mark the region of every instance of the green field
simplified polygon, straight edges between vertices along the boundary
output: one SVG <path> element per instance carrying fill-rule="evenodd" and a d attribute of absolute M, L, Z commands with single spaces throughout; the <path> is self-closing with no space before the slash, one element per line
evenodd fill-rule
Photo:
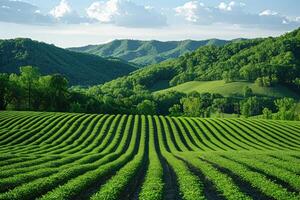
<path fill-rule="evenodd" d="M 96 200 L 139 199 L 143 200 L 178 199 L 196 200 L 207 199 L 266 199 L 295 200 L 300 198 L 300 122 L 274 121 L 235 119 L 207 119 L 197 118 L 126 115 L 99 115 L 56 113 L 22 112 L 7 112 L 0 112 L 0 199 L 14 200 L 39 199 L 91 199 Z"/>
<path fill-rule="evenodd" d="M 294 98 L 299 99 L 299 95 L 298 94 L 283 86 L 265 87 L 260 87 L 253 83 L 247 82 L 237 82 L 225 83 L 225 82 L 221 80 L 219 81 L 193 81 L 181 84 L 177 86 L 158 91 L 157 92 L 161 93 L 159 92 L 173 91 L 171 90 L 187 93 L 195 91 L 201 93 L 209 92 L 210 93 L 218 93 L 223 95 L 224 96 L 229 96 L 237 94 L 238 95 L 243 95 L 243 88 L 247 86 L 251 88 L 254 94 L 258 95 L 258 96 L 281 97 L 290 97 Z"/>

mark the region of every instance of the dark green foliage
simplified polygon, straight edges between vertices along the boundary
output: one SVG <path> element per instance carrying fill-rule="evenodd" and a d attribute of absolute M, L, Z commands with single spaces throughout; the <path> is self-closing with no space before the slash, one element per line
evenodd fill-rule
<path fill-rule="evenodd" d="M 173 105 L 173 106 L 169 108 L 169 112 L 171 116 L 181 116 L 183 114 L 182 111 L 181 105 L 177 104 Z"/>
<path fill-rule="evenodd" d="M 257 97 L 251 97 L 247 99 L 242 102 L 241 101 L 241 106 L 240 111 L 241 109 L 241 114 L 246 117 L 254 116 L 255 115 L 259 115 L 260 113 L 260 103 Z"/>
<path fill-rule="evenodd" d="M 104 82 L 109 81 L 118 77 L 126 75 L 135 70 L 136 68 L 125 62 L 114 59 L 104 59 L 98 56 L 74 52 L 43 43 L 38 42 L 27 39 L 16 39 L 12 40 L 0 40 L 0 72 L 11 73 L 19 73 L 19 67 L 29 65 L 39 68 L 40 72 L 44 75 L 59 73 L 67 77 L 71 85 L 87 85 L 100 84 Z"/>
<path fill-rule="evenodd" d="M 136 64 L 140 66 L 144 66 L 161 62 L 169 59 L 176 58 L 186 53 L 194 51 L 202 46 L 213 45 L 221 46 L 226 44 L 231 41 L 212 39 L 211 40 L 197 41 L 188 40 L 182 41 L 171 41 L 167 42 L 155 41 L 154 40 L 150 41 L 124 40 L 115 40 L 109 43 L 100 45 L 91 45 L 83 47 L 75 48 L 70 48 L 70 50 L 78 52 L 83 52 L 97 55 L 105 57 L 116 57 Z"/>
<path fill-rule="evenodd" d="M 252 96 L 253 96 L 253 92 L 251 88 L 247 86 L 243 88 L 243 93 L 245 98 L 246 96 L 246 98 Z"/>
<path fill-rule="evenodd" d="M 15 110 L 31 110 L 54 111 L 68 111 L 69 107 L 70 96 L 68 90 L 68 81 L 62 75 L 58 74 L 45 76 L 41 76 L 38 69 L 31 66 L 25 66 L 20 68 L 20 75 L 12 74 L 9 76 L 5 74 L 0 74 L 0 80 L 3 84 L 0 89 L 1 95 L 1 110 L 6 109 L 4 108 Z"/>
<path fill-rule="evenodd" d="M 151 93 L 159 84 L 163 84 L 169 81 L 169 85 L 175 85 L 190 81 L 196 80 L 200 81 L 219 80 L 225 79 L 227 82 L 236 81 L 253 81 L 258 80 L 263 87 L 271 87 L 274 85 L 283 85 L 291 89 L 295 90 L 299 89 L 298 82 L 300 75 L 299 59 L 300 49 L 300 31 L 297 30 L 277 38 L 256 39 L 250 40 L 244 40 L 228 44 L 224 46 L 208 46 L 202 47 L 192 53 L 186 54 L 176 59 L 167 61 L 138 70 L 128 76 L 116 79 L 103 85 L 95 86 L 84 92 L 90 96 L 95 96 L 104 106 L 103 111 L 109 111 L 109 113 L 137 113 L 136 107 L 146 99 L 157 103 L 157 114 L 166 115 L 179 110 L 178 107 L 172 108 L 176 104 L 180 105 L 184 115 L 208 117 L 214 112 L 221 113 L 229 113 L 242 114 L 246 116 L 260 115 L 265 107 L 275 112 L 276 110 L 273 97 L 266 97 L 262 96 L 256 97 L 251 88 L 244 88 L 243 95 L 228 97 L 217 96 L 212 94 L 202 94 L 196 93 L 187 95 L 174 92 L 168 93 Z"/>
<path fill-rule="evenodd" d="M 144 100 L 144 101 L 137 105 L 137 111 L 139 114 L 150 115 L 155 115 L 157 112 L 157 105 L 153 102 L 149 100 Z"/>
<path fill-rule="evenodd" d="M 158 106 L 158 113 L 165 114 L 167 114 L 169 110 L 169 108 L 173 106 L 174 104 L 178 104 L 180 103 L 180 99 L 184 97 L 186 95 L 184 94 L 179 92 L 171 91 L 170 92 L 154 94 L 153 97 Z"/>
<path fill-rule="evenodd" d="M 264 108 L 263 111 L 263 118 L 266 119 L 272 119 L 272 111 L 270 109 L 266 108 Z"/>
<path fill-rule="evenodd" d="M 279 99 L 275 101 L 275 104 L 278 110 L 278 114 L 277 112 L 275 116 L 276 119 L 287 120 L 293 120 L 297 117 L 296 114 L 296 105 L 297 107 L 295 100 L 290 98 L 282 98 L 284 99 Z"/>
<path fill-rule="evenodd" d="M 8 74 L 0 74 L 0 110 L 4 110 L 6 106 L 5 97 L 8 92 L 9 86 L 9 78 Z"/>
<path fill-rule="evenodd" d="M 32 90 L 37 87 L 36 86 L 38 82 L 38 80 L 40 76 L 38 69 L 34 67 L 30 66 L 23 66 L 25 67 L 20 67 L 20 73 L 19 82 L 22 88 L 23 87 L 24 87 L 27 93 L 27 97 L 28 99 L 27 103 L 28 109 L 29 111 L 31 108 L 31 100 L 33 91 Z"/>
<path fill-rule="evenodd" d="M 287 85 L 292 88 L 296 87 L 297 80 L 300 76 L 300 31 L 296 30 L 277 38 L 256 39 L 241 41 L 228 44 L 220 47 L 216 46 L 209 46 L 201 47 L 194 52 L 181 56 L 177 59 L 160 63 L 137 71 L 130 75 L 121 79 L 115 80 L 109 83 L 105 84 L 105 88 L 109 87 L 114 88 L 117 86 L 126 84 L 131 91 L 137 83 L 146 89 L 151 90 L 154 85 L 160 82 L 168 81 L 170 86 L 176 85 L 193 80 L 199 81 L 220 80 L 224 79 L 228 82 L 239 80 L 254 81 L 261 78 L 261 86 L 271 86 L 275 84 Z"/>

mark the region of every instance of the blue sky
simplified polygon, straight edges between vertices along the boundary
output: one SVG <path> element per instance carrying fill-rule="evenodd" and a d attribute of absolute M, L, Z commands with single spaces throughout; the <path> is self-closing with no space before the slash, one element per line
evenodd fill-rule
<path fill-rule="evenodd" d="M 300 25 L 300 0 L 228 0 L 190 0 L 151 0 L 38 0 L 21 0 L 17 1 L 7 0 L 0 0 L 0 38 L 4 39 L 20 37 L 29 37 L 33 39 L 50 43 L 63 47 L 78 46 L 89 44 L 104 43 L 116 39 L 134 39 L 149 40 L 153 39 L 162 40 L 175 40 L 192 39 L 199 40 L 211 38 L 229 39 L 238 38 L 249 38 L 271 36 L 276 36 L 299 27 Z"/>

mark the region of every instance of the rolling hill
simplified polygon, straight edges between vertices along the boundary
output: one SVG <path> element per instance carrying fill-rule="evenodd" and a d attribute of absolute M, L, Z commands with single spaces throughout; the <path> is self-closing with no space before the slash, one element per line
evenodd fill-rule
<path fill-rule="evenodd" d="M 293 91 L 286 87 L 278 85 L 271 87 L 260 87 L 253 83 L 249 82 L 236 82 L 226 83 L 222 80 L 218 81 L 193 81 L 184 83 L 176 86 L 161 90 L 157 91 L 157 93 L 163 93 L 167 91 L 176 91 L 185 93 L 189 93 L 195 91 L 201 93 L 206 93 L 204 92 L 213 93 L 217 93 L 227 97 L 236 95 L 239 96 L 243 96 L 243 88 L 247 86 L 252 89 L 253 93 L 257 96 L 264 96 L 280 98 L 287 97 L 298 99 L 300 98 L 299 94 Z"/>
<path fill-rule="evenodd" d="M 128 74 L 137 69 L 124 61 L 117 59 L 105 59 L 98 56 L 75 52 L 56 47 L 52 45 L 31 40 L 32 39 L 13 39 L 11 40 L 0 40 L 0 73 L 19 73 L 19 66 L 31 65 L 39 68 L 40 72 L 45 75 L 50 74 L 59 73 L 67 77 L 71 85 L 87 85 L 100 84 Z"/>
<path fill-rule="evenodd" d="M 136 64 L 140 66 L 144 66 L 158 63 L 169 59 L 176 58 L 186 53 L 194 51 L 202 46 L 213 45 L 222 46 L 230 42 L 225 40 L 211 39 L 212 40 L 195 41 L 191 40 L 177 41 L 173 41 L 165 42 L 153 40 L 151 41 L 127 40 L 115 40 L 109 43 L 100 45 L 91 45 L 82 47 L 74 48 L 70 48 L 70 50 L 78 52 L 83 52 L 98 55 L 104 57 L 116 57 Z"/>
<path fill-rule="evenodd" d="M 263 84 L 282 86 L 278 90 L 271 87 L 266 91 L 263 86 L 260 93 L 268 92 L 282 93 L 281 97 L 291 93 L 284 91 L 287 86 L 290 90 L 299 91 L 300 85 L 297 83 L 300 77 L 300 29 L 298 29 L 278 37 L 273 37 L 245 40 L 227 44 L 223 46 L 204 46 L 191 53 L 186 54 L 178 58 L 143 68 L 136 71 L 128 76 L 117 79 L 107 83 L 103 87 L 103 89 L 118 96 L 115 91 L 122 85 L 126 85 L 126 89 L 134 92 L 138 86 L 144 90 L 153 91 L 153 88 L 160 89 L 180 85 L 192 81 L 215 81 L 226 80 L 227 82 L 244 81 L 241 84 L 237 83 L 228 84 L 240 90 L 245 82 L 250 82 L 254 83 L 257 80 L 263 80 Z M 217 85 L 223 82 L 214 82 L 217 84 L 214 88 L 221 85 Z M 163 84 L 163 87 L 156 85 Z M 212 88 L 211 83 L 208 87 Z M 183 88 L 187 87 L 184 84 Z M 125 93 L 124 91 L 119 91 Z"/>

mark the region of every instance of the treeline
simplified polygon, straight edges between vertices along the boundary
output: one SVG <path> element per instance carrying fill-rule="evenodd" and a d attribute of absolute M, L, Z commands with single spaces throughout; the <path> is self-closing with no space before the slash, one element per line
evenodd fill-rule
<path fill-rule="evenodd" d="M 105 105 L 107 109 L 105 112 L 114 113 L 129 113 L 138 114 L 183 116 L 200 117 L 224 117 L 228 114 L 232 114 L 236 117 L 249 117 L 261 115 L 265 119 L 298 120 L 300 116 L 300 114 L 297 110 L 297 100 L 290 98 L 275 98 L 259 96 L 255 96 L 250 88 L 248 87 L 243 88 L 243 96 L 239 96 L 225 97 L 219 94 L 204 93 L 192 92 L 188 94 L 175 91 L 171 91 L 162 93 L 152 93 L 137 85 L 133 93 L 130 95 L 131 90 L 126 90 L 126 88 L 120 88 L 125 96 L 121 95 L 119 90 L 113 92 L 105 89 L 99 85 L 91 88 L 80 90 L 84 93 L 97 99 L 100 104 Z"/>
<path fill-rule="evenodd" d="M 296 111 L 297 104 L 295 100 L 286 98 L 282 99 L 276 99 L 268 97 L 256 97 L 248 86 L 243 89 L 243 96 L 225 97 L 219 94 L 201 93 L 194 92 L 187 94 L 173 91 L 162 93 L 152 93 L 138 84 L 132 90 L 125 85 L 121 85 L 118 89 L 110 90 L 113 88 L 102 86 L 96 86 L 88 88 L 84 88 L 76 87 L 68 88 L 68 80 L 60 74 L 41 76 L 37 68 L 30 66 L 25 66 L 20 68 L 20 75 L 12 74 L 0 74 L 0 109 L 15 110 L 56 111 L 86 113 L 132 114 L 166 115 L 181 116 L 204 117 L 218 116 L 221 117 L 225 114 L 231 114 L 248 117 L 260 115 L 268 119 L 273 119 L 294 120 L 299 119 L 299 115 Z"/>
<path fill-rule="evenodd" d="M 67 111 L 69 102 L 70 96 L 68 89 L 68 82 L 66 78 L 59 74 L 45 76 L 41 76 L 38 69 L 31 66 L 25 66 L 20 68 L 20 75 L 14 74 L 6 74 L 4 73 L 0 74 L 0 109 L 17 110 L 25 110 L 48 111 Z"/>

